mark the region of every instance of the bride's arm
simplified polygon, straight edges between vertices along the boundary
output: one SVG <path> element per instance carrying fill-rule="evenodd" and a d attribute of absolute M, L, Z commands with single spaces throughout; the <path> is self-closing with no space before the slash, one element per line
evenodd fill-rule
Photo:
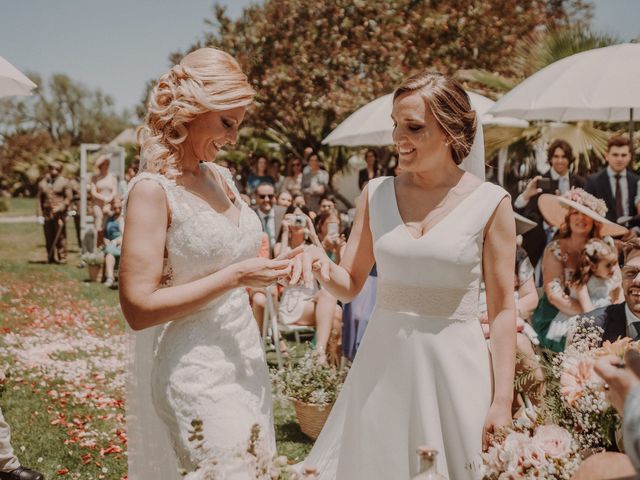
<path fill-rule="evenodd" d="M 166 235 L 169 213 L 165 192 L 161 186 L 152 181 L 141 181 L 130 192 L 126 217 L 126 228 L 123 238 L 119 276 L 120 301 L 123 313 L 132 329 L 139 330 L 184 317 L 231 289 L 243 286 L 265 286 L 290 273 L 289 260 L 273 260 L 257 258 L 236 263 L 200 279 L 181 285 L 164 288 L 160 288 L 163 266 Z"/>
<path fill-rule="evenodd" d="M 307 279 L 314 275 L 324 288 L 335 297 L 344 302 L 350 302 L 362 288 L 374 263 L 373 244 L 369 223 L 368 200 L 368 189 L 366 185 L 357 200 L 356 212 L 351 232 L 339 265 L 330 260 L 322 247 L 309 247 L 304 254 L 299 256 L 292 275 L 292 281 L 296 281 L 299 275 Z"/>
<path fill-rule="evenodd" d="M 511 425 L 511 408 L 513 396 L 516 348 L 516 315 L 514 295 L 514 273 L 516 237 L 512 210 L 509 199 L 505 197 L 500 203 L 492 217 L 485 227 L 485 237 L 483 251 L 483 271 L 486 288 L 488 317 L 489 318 L 494 386 L 494 395 L 485 425 L 485 433 L 492 432 L 496 426 Z M 486 448 L 486 434 L 482 442 Z"/>

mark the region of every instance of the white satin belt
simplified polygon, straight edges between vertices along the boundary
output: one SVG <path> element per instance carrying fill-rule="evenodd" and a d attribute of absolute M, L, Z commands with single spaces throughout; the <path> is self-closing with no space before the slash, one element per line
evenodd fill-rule
<path fill-rule="evenodd" d="M 407 285 L 378 281 L 376 303 L 377 307 L 387 310 L 424 316 L 447 318 L 458 320 L 479 320 L 479 310 L 478 306 L 479 294 L 478 288 L 465 289 L 445 288 L 437 288 Z"/>

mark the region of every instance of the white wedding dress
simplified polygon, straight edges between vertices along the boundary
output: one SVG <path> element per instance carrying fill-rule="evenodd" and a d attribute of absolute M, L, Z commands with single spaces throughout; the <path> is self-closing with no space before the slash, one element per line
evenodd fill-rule
<path fill-rule="evenodd" d="M 216 459 L 219 479 L 244 480 L 257 478 L 241 454 L 246 451 L 253 424 L 259 425 L 265 453 L 269 456 L 276 452 L 272 415 L 271 384 L 258 329 L 251 310 L 246 289 L 238 288 L 223 295 L 186 317 L 136 333 L 130 331 L 129 379 L 127 393 L 127 424 L 129 447 L 129 480 L 174 480 L 181 478 L 178 469 L 193 472 L 199 463 Z M 238 261 L 257 256 L 262 238 L 261 224 L 255 213 L 240 199 L 228 170 L 217 167 L 236 194 L 236 205 L 240 210 L 239 226 L 234 225 L 223 215 L 215 211 L 203 200 L 161 175 L 146 173 L 138 174 L 130 184 L 129 191 L 139 182 L 145 180 L 157 181 L 165 191 L 171 214 L 171 223 L 167 231 L 166 248 L 168 256 L 165 271 L 168 278 L 167 285 L 180 285 L 203 277 Z M 202 421 L 202 442 L 191 440 L 193 419 Z M 200 478 L 195 473 L 188 478 Z"/>
<path fill-rule="evenodd" d="M 378 274 L 377 300 L 375 308 L 347 379 L 325 426 L 304 465 L 318 468 L 320 480 L 407 480 L 418 472 L 416 449 L 426 444 L 438 450 L 438 471 L 451 480 L 476 479 L 480 477 L 473 465 L 479 460 L 482 444 L 482 429 L 492 397 L 492 374 L 488 349 L 478 318 L 479 289 L 482 273 L 483 230 L 499 203 L 508 194 L 500 187 L 487 182 L 481 184 L 420 238 L 413 237 L 402 220 L 397 205 L 393 177 L 384 177 L 369 181 L 369 219 Z"/>

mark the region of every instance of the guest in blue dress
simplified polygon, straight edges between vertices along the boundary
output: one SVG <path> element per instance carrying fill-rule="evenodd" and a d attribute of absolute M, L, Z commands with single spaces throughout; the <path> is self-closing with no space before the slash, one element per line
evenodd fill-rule
<path fill-rule="evenodd" d="M 111 212 L 105 221 L 104 232 L 105 273 L 106 278 L 104 284 L 107 287 L 111 287 L 114 283 L 114 273 L 117 261 L 119 261 L 124 225 L 124 219 L 121 214 L 122 208 L 120 199 L 116 198 L 111 202 Z"/>
<path fill-rule="evenodd" d="M 343 352 L 345 357 L 353 360 L 363 336 L 369 319 L 373 311 L 376 299 L 377 277 L 376 265 L 374 264 L 362 289 L 352 302 L 345 304 L 343 308 Z"/>

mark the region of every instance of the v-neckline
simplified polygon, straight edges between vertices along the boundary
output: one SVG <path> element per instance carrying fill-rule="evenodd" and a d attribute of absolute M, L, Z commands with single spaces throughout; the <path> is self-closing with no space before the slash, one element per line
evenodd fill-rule
<path fill-rule="evenodd" d="M 237 208 L 238 212 L 238 222 L 233 222 L 231 218 L 215 209 L 207 200 L 196 192 L 190 190 L 183 185 L 176 182 L 174 182 L 176 186 L 182 190 L 190 195 L 198 201 L 204 204 L 207 208 L 207 210 L 214 214 L 222 217 L 232 226 L 237 230 L 241 230 L 243 209 L 243 205 L 240 199 L 236 196 L 235 202 L 231 202 L 232 207 Z M 222 181 L 226 181 L 223 177 Z M 213 180 L 217 182 L 217 179 Z"/>
<path fill-rule="evenodd" d="M 464 198 L 456 205 L 442 218 L 421 235 L 417 237 L 414 236 L 409 229 L 400 212 L 397 196 L 395 182 L 395 177 L 391 177 L 393 203 L 396 215 L 403 229 L 411 240 L 419 241 L 423 239 L 450 217 L 460 207 L 481 188 L 485 182 L 482 182 L 475 188 Z M 433 208 L 427 215 L 427 216 L 433 212 Z"/>

